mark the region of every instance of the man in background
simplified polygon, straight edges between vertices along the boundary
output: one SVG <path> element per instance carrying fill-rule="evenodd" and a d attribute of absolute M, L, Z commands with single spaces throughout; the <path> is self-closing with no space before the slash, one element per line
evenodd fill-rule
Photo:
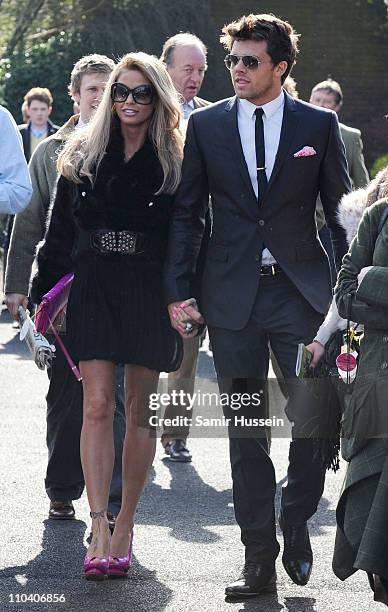
<path fill-rule="evenodd" d="M 363 145 L 360 130 L 348 126 L 340 122 L 339 124 L 342 140 L 344 142 L 349 174 L 354 188 L 360 188 L 366 186 L 369 181 L 369 176 L 365 164 L 363 154 Z M 310 103 L 317 106 L 335 111 L 338 115 L 342 107 L 343 103 L 343 94 L 339 83 L 331 79 L 319 83 L 313 87 L 310 98 Z"/>
<path fill-rule="evenodd" d="M 207 67 L 207 49 L 203 42 L 196 36 L 190 33 L 180 33 L 166 40 L 163 47 L 161 59 L 164 63 L 176 89 L 181 96 L 181 101 L 183 118 L 187 121 L 193 110 L 207 106 L 211 103 L 198 97 Z M 169 374 L 168 379 L 168 393 L 183 391 L 186 395 L 193 394 L 200 342 L 200 337 L 184 339 L 184 352 L 182 364 L 178 370 Z M 164 426 L 161 442 L 170 460 L 176 462 L 190 462 L 192 457 L 186 443 L 189 432 L 189 426 Z M 178 417 L 192 418 L 192 410 L 188 410 L 186 405 L 179 400 L 180 404 L 167 406 L 164 417 L 169 420 Z M 210 232 L 210 217 L 207 218 L 207 225 Z"/>
<path fill-rule="evenodd" d="M 28 163 L 35 149 L 41 141 L 50 136 L 58 131 L 59 126 L 55 125 L 50 121 L 49 117 L 52 111 L 53 98 L 49 88 L 34 87 L 28 91 L 24 97 L 24 101 L 26 104 L 26 113 L 29 118 L 28 122 L 19 126 L 19 130 L 22 136 L 24 152 Z"/>
<path fill-rule="evenodd" d="M 57 180 L 56 162 L 59 150 L 73 131 L 87 124 L 99 103 L 114 65 L 114 61 L 105 56 L 94 54 L 80 59 L 73 68 L 69 89 L 72 99 L 78 103 L 81 114 L 71 117 L 67 123 L 38 146 L 31 159 L 29 166 L 33 188 L 33 195 L 30 206 L 21 215 L 17 215 L 12 233 L 5 283 L 6 303 L 13 317 L 16 318 L 19 304 L 26 307 L 32 266 L 37 245 L 44 237 L 49 208 L 54 199 Z M 47 494 L 50 499 L 49 517 L 53 519 L 70 519 L 75 517 L 73 501 L 82 496 L 84 481 L 80 457 L 80 434 L 82 425 L 83 403 L 82 385 L 75 379 L 59 346 L 50 373 L 50 384 L 47 396 L 47 431 L 48 463 L 45 484 Z M 121 505 L 121 467 L 122 445 L 125 432 L 125 417 L 123 401 L 123 368 L 117 368 L 116 408 L 114 423 L 115 461 L 108 506 L 108 519 L 112 530 Z"/>
<path fill-rule="evenodd" d="M 369 176 L 365 164 L 363 154 L 363 146 L 360 130 L 348 126 L 339 122 L 341 136 L 345 146 L 345 153 L 347 161 L 349 174 L 353 188 L 357 189 L 366 186 L 369 181 Z M 312 89 L 309 102 L 314 105 L 334 111 L 338 114 L 342 108 L 343 102 L 343 94 L 339 83 L 330 78 L 315 85 Z M 332 281 L 334 287 L 336 276 L 333 251 L 330 231 L 327 226 L 320 198 L 317 198 L 316 221 L 320 238 L 329 258 Z"/>
<path fill-rule="evenodd" d="M 57 132 L 59 128 L 50 121 L 49 117 L 52 111 L 53 98 L 49 88 L 34 87 L 26 93 L 22 107 L 22 114 L 24 106 L 24 113 L 28 118 L 26 123 L 18 126 L 22 138 L 24 154 L 28 163 L 37 146 L 46 138 Z M 14 218 L 14 215 L 9 215 L 5 223 L 4 263 L 5 270 Z M 17 329 L 18 325 L 16 321 L 13 326 Z"/>

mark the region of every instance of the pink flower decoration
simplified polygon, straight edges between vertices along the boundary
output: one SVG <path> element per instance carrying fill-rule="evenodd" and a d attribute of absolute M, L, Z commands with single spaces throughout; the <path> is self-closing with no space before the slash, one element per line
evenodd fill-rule
<path fill-rule="evenodd" d="M 299 151 L 294 154 L 294 157 L 302 157 L 313 156 L 317 154 L 314 148 L 309 146 L 305 146 Z"/>

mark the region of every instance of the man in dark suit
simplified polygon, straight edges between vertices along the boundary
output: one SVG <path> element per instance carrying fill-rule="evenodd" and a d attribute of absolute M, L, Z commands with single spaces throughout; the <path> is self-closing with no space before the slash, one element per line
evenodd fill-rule
<path fill-rule="evenodd" d="M 186 323 L 199 323 L 203 319 L 190 295 L 190 282 L 195 270 L 210 193 L 212 198 L 213 224 L 202 281 L 202 313 L 208 326 L 220 389 L 224 393 L 251 393 L 252 402 L 238 411 L 225 407 L 225 416 L 229 419 L 230 452 L 235 512 L 245 550 L 245 565 L 241 578 L 226 588 L 228 596 L 252 596 L 275 587 L 275 561 L 280 549 L 276 538 L 274 500 L 276 482 L 264 427 L 239 427 L 236 417 L 256 418 L 265 413 L 265 407 L 254 399 L 262 394 L 268 372 L 268 341 L 271 346 L 287 383 L 290 399 L 287 414 L 291 421 L 298 423 L 298 406 L 294 399 L 299 387 L 295 372 L 298 343 L 311 340 L 331 301 L 330 275 L 327 257 L 317 236 L 314 214 L 317 196 L 320 192 L 326 218 L 332 233 L 337 266 L 346 250 L 346 238 L 336 219 L 337 205 L 342 195 L 351 189 L 336 114 L 293 99 L 283 92 L 282 85 L 295 61 L 298 37 L 288 23 L 269 15 L 250 15 L 224 27 L 221 40 L 229 52 L 224 61 L 230 70 L 236 96 L 195 112 L 189 118 L 181 183 L 177 196 L 165 278 L 166 294 L 172 324 L 184 337 L 195 334 Z M 315 512 L 324 487 L 324 468 L 314 440 L 294 437 L 290 445 L 287 483 L 283 488 L 279 521 L 284 535 L 283 565 L 293 581 L 301 585 L 307 584 L 311 571 L 313 559 L 306 522 Z"/>

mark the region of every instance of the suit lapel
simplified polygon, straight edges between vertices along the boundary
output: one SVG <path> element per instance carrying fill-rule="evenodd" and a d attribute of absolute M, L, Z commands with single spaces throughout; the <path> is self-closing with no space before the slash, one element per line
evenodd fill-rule
<path fill-rule="evenodd" d="M 278 175 L 292 142 L 294 137 L 297 132 L 297 128 L 300 120 L 300 114 L 298 111 L 297 105 L 294 100 L 285 91 L 285 100 L 282 125 L 278 149 L 267 190 L 263 200 L 263 205 L 268 196 L 268 195 Z"/>
<path fill-rule="evenodd" d="M 237 168 L 247 188 L 257 207 L 257 199 L 252 184 L 243 151 L 238 127 L 237 112 L 237 98 L 231 98 L 225 108 L 227 112 L 225 120 L 226 122 L 226 132 L 230 137 L 233 153 L 234 151 Z M 255 219 L 257 215 L 257 209 L 256 211 Z"/>

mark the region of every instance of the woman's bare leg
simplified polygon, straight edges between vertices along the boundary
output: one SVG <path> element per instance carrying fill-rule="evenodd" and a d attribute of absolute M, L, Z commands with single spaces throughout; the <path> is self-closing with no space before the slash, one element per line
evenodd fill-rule
<path fill-rule="evenodd" d="M 129 535 L 134 523 L 135 512 L 146 481 L 149 469 L 152 464 L 155 453 L 155 431 L 150 428 L 149 419 L 152 415 L 149 406 L 149 395 L 157 391 L 159 373 L 140 366 L 126 366 L 125 371 L 126 425 L 126 434 L 123 449 L 123 469 L 122 506 L 116 520 L 116 524 L 111 543 L 111 555 L 117 557 L 125 556 L 128 552 Z"/>
<path fill-rule="evenodd" d="M 100 360 L 80 361 L 80 370 L 83 381 L 84 404 L 83 411 L 83 425 L 81 433 L 81 458 L 87 493 L 92 519 L 92 529 L 93 537 L 87 553 L 89 557 L 106 557 L 109 553 L 109 528 L 106 516 L 114 459 L 113 424 L 115 385 L 115 366 L 112 362 Z"/>

